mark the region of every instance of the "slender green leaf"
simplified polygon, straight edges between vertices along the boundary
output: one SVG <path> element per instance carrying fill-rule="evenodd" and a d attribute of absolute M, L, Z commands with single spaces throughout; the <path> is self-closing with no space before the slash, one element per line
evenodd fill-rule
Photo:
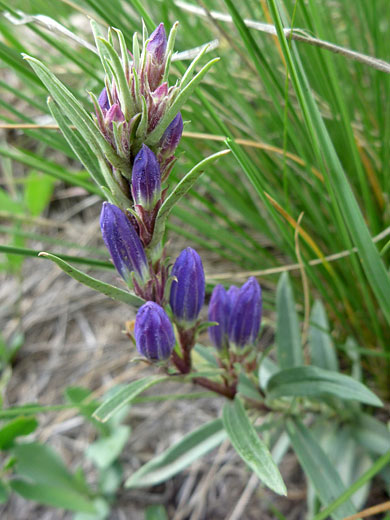
<path fill-rule="evenodd" d="M 168 376 L 161 376 L 157 377 L 153 376 L 149 376 L 133 382 L 121 389 L 116 393 L 101 404 L 98 409 L 94 412 L 93 417 L 102 422 L 106 422 L 119 410 L 129 403 L 142 392 L 154 385 L 166 380 Z"/>
<path fill-rule="evenodd" d="M 281 368 L 287 368 L 295 366 L 299 366 L 303 364 L 302 346 L 300 334 L 298 316 L 295 307 L 295 303 L 292 289 L 288 274 L 286 271 L 281 276 L 278 283 L 276 297 L 277 323 L 276 335 L 277 353 L 278 362 Z"/>
<path fill-rule="evenodd" d="M 314 397 L 318 398 L 323 396 L 330 395 L 346 400 L 354 400 L 374 406 L 383 406 L 381 400 L 363 384 L 346 375 L 313 366 L 303 366 L 285 369 L 280 371 L 271 377 L 267 386 L 267 392 L 270 399 L 274 398 L 295 396 L 304 397 Z"/>
<path fill-rule="evenodd" d="M 158 213 L 152 242 L 149 247 L 152 248 L 159 244 L 163 236 L 167 219 L 173 208 L 180 200 L 192 187 L 197 180 L 203 173 L 205 168 L 213 162 L 229 152 L 228 150 L 224 150 L 215 154 L 214 154 L 201 161 L 188 172 L 175 187 L 166 199 L 160 208 Z"/>
<path fill-rule="evenodd" d="M 306 475 L 313 485 L 323 505 L 326 506 L 333 502 L 345 488 L 338 473 L 337 473 L 326 454 L 322 449 L 308 429 L 297 419 L 289 419 L 286 424 L 287 430 L 291 443 L 300 463 L 304 470 Z M 348 500 L 342 504 L 333 512 L 332 517 L 335 520 L 342 520 L 347 516 L 352 515 L 357 512 L 351 502 Z"/>
<path fill-rule="evenodd" d="M 126 482 L 125 486 L 129 488 L 148 487 L 166 481 L 187 467 L 193 462 L 213 449 L 221 443 L 226 437 L 222 422 L 219 418 L 204 425 L 188 434 L 176 444 L 172 446 L 162 453 L 147 463 L 129 477 Z"/>
<path fill-rule="evenodd" d="M 374 476 L 378 474 L 381 470 L 390 464 L 390 452 L 389 450 L 381 457 L 362 475 L 346 490 L 322 511 L 315 516 L 312 520 L 325 520 L 330 514 L 334 517 L 332 513 L 348 500 L 352 496 L 364 485 L 372 480 Z"/>
<path fill-rule="evenodd" d="M 354 437 L 358 443 L 371 453 L 377 455 L 384 455 L 390 450 L 390 428 L 374 417 L 367 414 L 359 414 L 356 424 L 353 425 L 353 430 L 352 432 Z"/>
<path fill-rule="evenodd" d="M 224 405 L 222 418 L 225 429 L 232 444 L 237 452 L 244 461 L 265 485 L 277 493 L 285 496 L 287 492 L 285 485 L 278 469 L 267 447 L 259 437 L 255 429 L 250 421 L 240 400 L 236 397 L 232 403 L 227 403 Z"/>
<path fill-rule="evenodd" d="M 38 60 L 30 56 L 25 55 L 24 58 L 29 61 L 30 65 L 46 87 L 55 101 L 56 101 L 64 113 L 79 131 L 85 140 L 98 156 L 103 152 L 114 166 L 126 170 L 127 166 L 123 160 L 119 158 L 110 145 L 104 138 L 90 116 L 81 104 L 65 86 Z"/>
<path fill-rule="evenodd" d="M 313 306 L 310 318 L 309 338 L 309 342 L 312 364 L 325 369 L 337 371 L 338 369 L 338 363 L 334 345 L 329 332 L 329 326 L 325 309 L 320 300 L 316 300 Z"/>
<path fill-rule="evenodd" d="M 114 270 L 114 267 L 112 263 L 92 258 L 88 258 L 76 256 L 61 254 L 59 253 L 55 256 L 65 261 L 69 261 L 98 268 Z M 26 256 L 37 257 L 41 251 L 27 248 L 1 245 L 0 243 L 0 252 L 21 255 Z M 25 236 L 25 235 L 21 233 L 21 236 Z"/>
<path fill-rule="evenodd" d="M 102 293 L 115 300 L 137 307 L 141 306 L 145 302 L 142 299 L 130 293 L 111 285 L 96 279 L 82 272 L 69 264 L 57 256 L 42 251 L 39 255 L 52 261 L 58 265 L 61 269 L 74 279 L 95 290 Z"/>
<path fill-rule="evenodd" d="M 105 182 L 100 170 L 99 164 L 96 158 L 96 156 L 86 142 L 78 135 L 77 131 L 70 128 L 65 118 L 54 101 L 50 97 L 47 103 L 52 115 L 57 122 L 62 133 L 75 154 L 98 186 L 105 185 Z"/>

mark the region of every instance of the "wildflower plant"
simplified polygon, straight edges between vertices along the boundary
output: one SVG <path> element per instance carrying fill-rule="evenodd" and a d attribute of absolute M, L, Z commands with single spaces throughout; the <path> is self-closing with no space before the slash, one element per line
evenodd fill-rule
<path fill-rule="evenodd" d="M 130 476 L 125 484 L 129 487 L 149 486 L 168 479 L 198 457 L 219 444 L 227 435 L 236 451 L 263 483 L 278 494 L 286 494 L 287 490 L 269 449 L 276 446 L 280 430 L 287 433 L 289 442 L 284 444 L 284 452 L 292 446 L 309 476 L 322 503 L 328 506 L 343 490 L 344 484 L 303 420 L 307 416 L 319 424 L 323 421 L 334 421 L 334 431 L 344 433 L 353 425 L 365 429 L 366 438 L 370 431 L 362 405 L 381 406 L 381 401 L 357 379 L 340 373 L 324 310 L 319 301 L 313 310 L 308 345 L 303 346 L 293 295 L 288 276 L 283 274 L 277 288 L 277 321 L 275 357 L 271 358 L 261 338 L 262 306 L 262 290 L 256 278 L 250 277 L 241 287 L 216 285 L 212 290 L 207 312 L 203 311 L 206 295 L 206 280 L 202 261 L 197 251 L 190 247 L 185 247 L 175 260 L 171 260 L 165 237 L 166 221 L 172 209 L 190 189 L 207 166 L 225 154 L 224 150 L 201 161 L 174 186 L 170 181 L 170 174 L 176 162 L 175 154 L 182 135 L 183 121 L 180 110 L 204 76 L 217 60 L 213 59 L 196 72 L 207 47 L 203 48 L 179 80 L 170 86 L 170 69 L 178 23 L 174 24 L 168 35 L 162 23 L 149 36 L 143 27 L 141 46 L 135 33 L 131 53 L 120 30 L 110 29 L 105 37 L 96 23 L 91 23 L 104 74 L 100 91 L 90 94 L 94 111 L 90 114 L 62 83 L 37 58 L 25 57 L 50 93 L 49 108 L 72 149 L 93 178 L 106 201 L 102 205 L 100 220 L 102 237 L 116 269 L 123 280 L 123 288 L 104 283 L 80 271 L 54 255 L 42 253 L 78 281 L 115 299 L 138 309 L 134 323 L 126 328 L 134 352 L 150 365 L 151 375 L 130 383 L 95 408 L 93 418 L 105 423 L 148 388 L 166 381 L 191 382 L 225 399 L 221 417 L 189 434 L 177 444 Z M 336 519 L 356 513 L 355 505 L 347 498 L 337 509 Z M 326 491 L 317 472 L 317 462 L 329 477 Z M 273 433 L 265 440 L 259 434 L 259 430 Z M 261 426 L 254 425 L 253 419 L 259 416 L 263 419 Z M 203 345 L 206 329 L 209 337 L 208 346 Z M 363 446 L 355 439 L 356 452 Z"/>

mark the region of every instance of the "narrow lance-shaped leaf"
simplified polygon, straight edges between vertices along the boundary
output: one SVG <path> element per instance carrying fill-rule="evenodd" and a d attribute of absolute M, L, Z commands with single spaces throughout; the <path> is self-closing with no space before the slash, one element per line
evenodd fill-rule
<path fill-rule="evenodd" d="M 128 404 L 141 393 L 152 386 L 166 380 L 168 376 L 163 376 L 157 377 L 153 376 L 149 376 L 133 382 L 121 389 L 114 395 L 110 397 L 100 405 L 98 409 L 94 412 L 93 417 L 102 422 L 108 421 L 115 413 Z"/>
<path fill-rule="evenodd" d="M 282 368 L 290 368 L 288 367 L 303 365 L 303 360 L 301 338 L 300 334 L 298 317 L 295 307 L 295 303 L 292 289 L 287 271 L 281 275 L 278 283 L 276 296 L 277 318 L 276 343 L 277 343 L 277 356 L 279 364 Z"/>
<path fill-rule="evenodd" d="M 384 406 L 379 398 L 365 386 L 361 383 L 346 375 L 313 366 L 302 366 L 285 369 L 278 372 L 270 378 L 267 387 L 268 397 L 275 398 L 291 396 L 312 397 L 320 397 L 326 395 L 331 395 L 346 400 L 354 400 L 374 406 Z"/>
<path fill-rule="evenodd" d="M 96 159 L 96 156 L 86 142 L 80 138 L 76 132 L 70 128 L 65 118 L 54 101 L 49 97 L 47 103 L 53 117 L 57 122 L 62 133 L 79 160 L 81 162 L 97 185 L 100 186 L 105 184 L 104 179 L 100 171 L 99 165 Z"/>
<path fill-rule="evenodd" d="M 57 77 L 48 70 L 46 66 L 38 60 L 25 54 L 24 57 L 28 61 L 35 72 L 47 88 L 53 98 L 58 104 L 65 114 L 76 127 L 93 150 L 99 155 L 99 149 L 105 154 L 110 162 L 116 167 L 126 170 L 126 165 L 124 161 L 118 157 L 109 144 L 101 134 L 91 118 L 81 104 L 65 86 L 59 81 Z"/>
<path fill-rule="evenodd" d="M 125 76 L 124 70 L 119 57 L 115 50 L 108 41 L 100 37 L 98 38 L 102 43 L 105 47 L 110 58 L 110 60 L 114 74 L 118 87 L 118 94 L 120 97 L 121 104 L 121 108 L 125 116 L 126 120 L 130 119 L 134 112 L 134 104 L 131 96 L 130 89 Z"/>
<path fill-rule="evenodd" d="M 303 423 L 297 419 L 287 421 L 287 431 L 294 450 L 307 476 L 312 483 L 323 505 L 326 506 L 335 500 L 345 489 L 340 477 L 334 468 L 326 454 Z M 351 502 L 348 500 L 332 513 L 333 520 L 341 520 L 348 516 L 352 515 L 357 512 Z"/>
<path fill-rule="evenodd" d="M 151 486 L 164 482 L 178 473 L 187 467 L 193 462 L 219 445 L 226 438 L 226 434 L 221 419 L 216 419 L 204 425 L 188 434 L 176 444 L 170 447 L 165 451 L 151 460 L 130 476 L 126 482 L 125 486 L 129 488 L 135 488 Z"/>
<path fill-rule="evenodd" d="M 315 300 L 310 317 L 309 342 L 312 364 L 325 369 L 334 370 L 338 371 L 338 363 L 334 345 L 329 332 L 329 326 L 325 309 L 320 300 Z"/>
<path fill-rule="evenodd" d="M 230 150 L 224 150 L 208 157 L 199 163 L 182 178 L 180 182 L 176 185 L 174 189 L 168 196 L 162 205 L 157 216 L 153 238 L 151 243 L 148 249 L 152 249 L 157 245 L 158 245 L 162 238 L 165 230 L 166 221 L 173 208 L 188 191 L 190 190 L 197 180 L 202 174 L 207 166 L 222 156 L 227 154 Z"/>
<path fill-rule="evenodd" d="M 285 485 L 278 469 L 268 449 L 258 435 L 255 429 L 249 419 L 239 398 L 236 397 L 232 403 L 225 403 L 223 410 L 223 421 L 225 429 L 232 444 L 235 449 L 240 456 L 265 485 L 277 493 L 285 496 L 287 492 Z"/>
<path fill-rule="evenodd" d="M 65 272 L 74 279 L 95 290 L 104 294 L 113 299 L 139 308 L 144 302 L 142 299 L 121 289 L 96 279 L 86 274 L 75 268 L 63 260 L 56 256 L 42 251 L 39 255 L 53 261 Z"/>

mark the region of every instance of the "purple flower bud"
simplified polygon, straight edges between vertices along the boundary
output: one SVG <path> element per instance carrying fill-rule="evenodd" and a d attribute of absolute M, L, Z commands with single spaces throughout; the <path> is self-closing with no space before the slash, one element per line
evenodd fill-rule
<path fill-rule="evenodd" d="M 158 63 L 160 63 L 164 60 L 167 44 L 167 39 L 164 24 L 160 22 L 160 24 L 153 32 L 150 37 L 149 41 L 147 45 L 147 50 Z"/>
<path fill-rule="evenodd" d="M 131 280 L 131 271 L 134 271 L 138 283 L 143 284 L 149 279 L 149 268 L 144 249 L 137 233 L 123 211 L 116 206 L 104 201 L 102 208 L 100 219 L 100 225 L 104 242 L 111 255 L 114 264 L 117 270 L 128 284 Z"/>
<path fill-rule="evenodd" d="M 219 325 L 212 326 L 208 329 L 211 342 L 219 349 L 223 348 L 226 344 L 226 338 L 228 326 L 229 305 L 227 292 L 222 285 L 217 285 L 213 290 L 209 304 L 208 315 L 209 321 L 214 321 L 219 323 Z"/>
<path fill-rule="evenodd" d="M 124 121 L 124 116 L 118 103 L 116 103 L 111 106 L 106 114 L 105 118 L 105 122 L 110 128 L 112 125 L 112 121 L 119 122 Z"/>
<path fill-rule="evenodd" d="M 239 293 L 240 289 L 237 286 L 231 285 L 227 292 L 228 306 L 228 318 L 229 318 L 232 312 L 232 311 L 235 307 L 235 302 Z"/>
<path fill-rule="evenodd" d="M 135 204 L 140 205 L 146 210 L 152 210 L 161 196 L 161 181 L 160 168 L 156 157 L 152 151 L 147 146 L 143 144 L 141 149 L 136 156 L 134 162 L 132 172 L 132 191 Z"/>
<path fill-rule="evenodd" d="M 99 105 L 102 110 L 109 110 L 110 106 L 110 105 L 107 93 L 106 87 L 104 87 L 101 92 L 99 96 L 98 101 Z"/>
<path fill-rule="evenodd" d="M 154 302 L 148 301 L 139 309 L 136 316 L 134 333 L 136 342 L 137 351 L 143 356 L 151 360 L 164 360 L 169 358 L 175 345 L 175 337 L 172 324 L 163 308 Z"/>
<path fill-rule="evenodd" d="M 232 290 L 232 298 L 230 302 L 232 306 L 229 318 L 229 328 L 228 332 L 230 342 L 237 346 L 242 347 L 253 343 L 257 337 L 260 328 L 262 307 L 261 289 L 258 283 L 254 277 L 250 277 L 246 283 L 241 288 L 236 296 Z"/>
<path fill-rule="evenodd" d="M 170 297 L 170 303 L 174 316 L 180 325 L 189 328 L 195 324 L 204 301 L 205 293 L 205 278 L 201 259 L 197 252 L 193 249 L 188 247 L 181 252 L 174 265 L 172 270 L 171 275 L 177 279 L 172 282 Z"/>
<path fill-rule="evenodd" d="M 172 121 L 166 129 L 160 141 L 159 146 L 161 151 L 160 153 L 165 157 L 174 154 L 176 148 L 181 138 L 183 129 L 183 121 L 180 111 Z"/>

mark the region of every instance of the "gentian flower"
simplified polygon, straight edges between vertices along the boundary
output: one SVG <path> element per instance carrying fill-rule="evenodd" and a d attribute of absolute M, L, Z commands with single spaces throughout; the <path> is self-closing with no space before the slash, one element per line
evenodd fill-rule
<path fill-rule="evenodd" d="M 218 322 L 218 325 L 211 326 L 208 330 L 211 341 L 218 349 L 222 349 L 227 343 L 226 339 L 228 327 L 229 307 L 228 296 L 225 289 L 221 284 L 214 287 L 211 297 L 208 310 L 208 320 L 211 321 Z"/>
<path fill-rule="evenodd" d="M 164 309 L 155 302 L 149 301 L 144 304 L 138 311 L 136 316 L 134 333 L 136 342 L 137 351 L 143 356 L 150 360 L 164 360 L 169 358 L 175 345 L 175 337 L 172 325 Z"/>
<path fill-rule="evenodd" d="M 161 139 L 159 144 L 160 150 L 160 154 L 165 157 L 173 155 L 178 145 L 182 135 L 183 127 L 183 121 L 181 113 L 179 112 L 172 121 L 166 129 Z"/>
<path fill-rule="evenodd" d="M 149 211 L 153 209 L 158 201 L 161 197 L 161 181 L 160 168 L 155 155 L 144 143 L 135 158 L 132 173 L 132 192 L 135 204 L 140 205 L 145 209 Z"/>
<path fill-rule="evenodd" d="M 182 251 L 176 260 L 171 273 L 172 277 L 176 278 L 172 283 L 170 295 L 170 303 L 173 314 L 177 322 L 185 328 L 189 328 L 194 325 L 204 302 L 205 292 L 205 278 L 201 259 L 197 252 L 189 247 Z"/>
<path fill-rule="evenodd" d="M 231 307 L 229 317 L 228 336 L 231 343 L 239 347 L 243 347 L 247 345 L 253 344 L 258 334 L 260 328 L 262 307 L 261 288 L 257 281 L 254 277 L 250 277 L 246 283 L 240 288 L 238 292 L 232 290 L 232 298 L 230 302 Z"/>
<path fill-rule="evenodd" d="M 138 283 L 143 284 L 149 279 L 149 268 L 144 249 L 136 231 L 123 211 L 116 206 L 104 201 L 100 218 L 100 223 L 103 239 L 107 248 L 109 251 L 116 269 L 128 284 L 131 282 L 131 272 L 134 271 Z"/>
<path fill-rule="evenodd" d="M 110 105 L 107 93 L 106 87 L 104 87 L 101 92 L 99 96 L 98 101 L 99 105 L 102 110 L 109 110 L 110 106 Z"/>

